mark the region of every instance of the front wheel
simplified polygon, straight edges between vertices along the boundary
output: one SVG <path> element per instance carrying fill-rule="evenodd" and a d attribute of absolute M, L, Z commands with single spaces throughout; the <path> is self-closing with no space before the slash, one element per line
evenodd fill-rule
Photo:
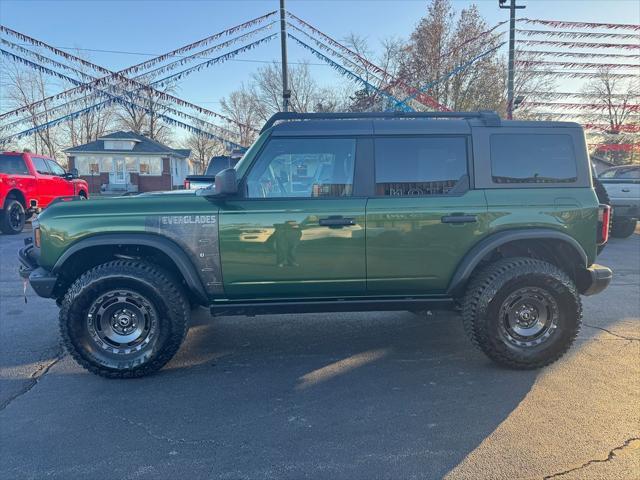
<path fill-rule="evenodd" d="M 6 234 L 14 235 L 22 232 L 26 221 L 26 214 L 23 205 L 16 198 L 8 198 L 5 202 L 3 210 L 0 213 L 0 231 Z"/>
<path fill-rule="evenodd" d="M 474 344 L 480 348 L 487 356 L 499 364 L 513 368 L 524 369 L 540 368 L 557 360 L 570 348 L 580 329 L 582 312 L 580 299 L 574 284 L 567 274 L 554 265 L 540 260 L 528 258 L 507 258 L 491 264 L 476 274 L 471 281 L 463 302 L 463 318 L 465 330 Z"/>
<path fill-rule="evenodd" d="M 61 302 L 60 319 L 60 328 L 64 344 L 69 352 L 82 367 L 98 375 L 114 378 L 140 377 L 155 372 L 164 366 L 178 350 L 186 334 L 190 311 L 189 302 L 183 290 L 173 276 L 158 266 L 143 262 L 130 260 L 117 260 L 96 267 L 85 273 L 72 284 Z"/>

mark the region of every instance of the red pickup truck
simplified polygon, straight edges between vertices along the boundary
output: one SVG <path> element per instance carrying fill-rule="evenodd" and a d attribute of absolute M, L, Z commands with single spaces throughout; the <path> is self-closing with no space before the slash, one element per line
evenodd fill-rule
<path fill-rule="evenodd" d="M 87 200 L 89 191 L 88 184 L 83 180 L 79 179 L 75 169 L 68 173 L 57 163 L 53 159 L 27 152 L 1 152 L 0 157 L 0 231 L 6 234 L 16 234 L 22 231 L 27 217 L 42 210 L 57 197 L 68 196 L 79 196 Z"/>

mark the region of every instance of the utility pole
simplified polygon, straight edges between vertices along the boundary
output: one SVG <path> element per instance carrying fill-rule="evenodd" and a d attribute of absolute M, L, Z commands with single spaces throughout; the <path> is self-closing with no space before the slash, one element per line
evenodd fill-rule
<path fill-rule="evenodd" d="M 280 25 L 281 47 L 282 78 L 283 111 L 288 113 L 289 107 L 289 100 L 291 93 L 288 84 L 288 73 L 287 50 L 287 46 L 286 19 L 285 0 L 280 0 Z"/>
<path fill-rule="evenodd" d="M 507 119 L 513 119 L 514 101 L 514 85 L 515 63 L 515 31 L 516 9 L 523 9 L 527 7 L 523 6 L 516 6 L 516 0 L 510 0 L 510 6 L 505 6 L 507 0 L 499 0 L 499 8 L 504 9 L 510 9 L 509 47 L 508 60 L 507 111 Z"/>

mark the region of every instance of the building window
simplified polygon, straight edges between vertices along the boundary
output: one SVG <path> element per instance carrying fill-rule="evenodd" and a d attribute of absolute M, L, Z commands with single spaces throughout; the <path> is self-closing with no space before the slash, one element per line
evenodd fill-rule
<path fill-rule="evenodd" d="M 138 158 L 136 157 L 125 157 L 126 166 L 127 172 L 132 173 L 138 173 L 139 171 L 138 162 Z"/>
<path fill-rule="evenodd" d="M 158 157 L 140 157 L 140 175 L 162 175 L 162 159 Z"/>

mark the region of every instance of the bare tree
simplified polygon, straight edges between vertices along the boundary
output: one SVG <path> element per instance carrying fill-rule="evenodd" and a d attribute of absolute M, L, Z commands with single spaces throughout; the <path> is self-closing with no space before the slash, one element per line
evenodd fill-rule
<path fill-rule="evenodd" d="M 622 126 L 628 122 L 630 117 L 633 113 L 637 112 L 636 107 L 640 98 L 640 82 L 636 79 L 626 82 L 613 75 L 609 69 L 602 69 L 596 78 L 586 84 L 583 89 L 583 93 L 587 95 L 590 102 L 605 114 L 610 133 L 616 134 L 620 132 Z"/>
<path fill-rule="evenodd" d="M 244 146 L 250 145 L 253 141 L 262 122 L 262 118 L 259 112 L 261 108 L 253 91 L 242 85 L 239 90 L 232 91 L 227 98 L 221 99 L 221 110 L 235 123 L 231 123 L 226 127 L 233 131 L 237 135 L 238 143 Z"/>
<path fill-rule="evenodd" d="M 202 174 L 204 173 L 211 158 L 217 154 L 221 154 L 224 150 L 222 143 L 203 133 L 197 132 L 191 132 L 186 138 L 183 143 L 184 148 L 191 149 L 191 161 L 195 164 L 196 174 Z"/>
<path fill-rule="evenodd" d="M 142 88 L 130 90 L 122 94 L 122 98 L 126 101 L 121 103 L 115 115 L 117 127 L 124 130 L 128 130 L 140 134 L 144 135 L 159 142 L 166 143 L 170 141 L 171 133 L 170 127 L 162 120 L 162 116 L 167 113 L 171 105 L 162 96 L 157 93 L 157 90 L 163 93 L 174 93 L 175 88 L 171 84 L 161 89 Z"/>
<path fill-rule="evenodd" d="M 45 102 L 38 108 L 31 106 L 35 102 L 46 99 L 49 95 L 50 85 L 42 72 L 24 69 L 14 64 L 5 70 L 7 78 L 7 88 L 6 95 L 10 105 L 14 109 L 26 107 L 28 123 L 31 127 L 37 127 L 48 123 L 56 118 L 50 112 L 52 106 L 49 102 Z M 61 143 L 58 129 L 54 126 L 38 130 L 30 139 L 29 147 L 36 152 L 45 154 L 54 158 L 61 157 Z"/>

